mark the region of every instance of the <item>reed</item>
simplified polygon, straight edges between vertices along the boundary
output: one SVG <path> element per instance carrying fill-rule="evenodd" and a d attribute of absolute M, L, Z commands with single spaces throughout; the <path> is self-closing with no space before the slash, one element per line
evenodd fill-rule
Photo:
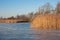
<path fill-rule="evenodd" d="M 60 14 L 43 14 L 45 15 L 41 14 L 39 15 L 38 15 L 32 19 L 34 20 L 32 21 L 31 22 L 31 28 L 42 29 L 46 29 L 50 30 L 53 29 L 60 30 Z"/>

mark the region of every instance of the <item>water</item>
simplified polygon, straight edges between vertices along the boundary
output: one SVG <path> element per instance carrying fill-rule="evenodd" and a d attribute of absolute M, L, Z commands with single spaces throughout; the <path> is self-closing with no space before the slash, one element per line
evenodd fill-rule
<path fill-rule="evenodd" d="M 0 23 L 0 40 L 60 40 L 60 31 L 56 30 L 50 31 L 46 30 L 48 31 L 44 30 L 40 30 L 32 29 L 30 28 L 30 24 L 28 23 L 13 23 L 15 24 L 11 23 L 13 24 Z"/>

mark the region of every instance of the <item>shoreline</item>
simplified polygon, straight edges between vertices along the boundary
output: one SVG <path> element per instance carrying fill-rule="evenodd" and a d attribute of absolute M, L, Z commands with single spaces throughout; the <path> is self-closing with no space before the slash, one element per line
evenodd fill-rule
<path fill-rule="evenodd" d="M 30 21 L 25 20 L 15 19 L 0 19 L 0 23 L 25 23 Z"/>

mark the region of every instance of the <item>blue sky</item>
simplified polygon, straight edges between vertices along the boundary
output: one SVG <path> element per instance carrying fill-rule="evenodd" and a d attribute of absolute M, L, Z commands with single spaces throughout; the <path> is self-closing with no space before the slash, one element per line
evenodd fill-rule
<path fill-rule="evenodd" d="M 38 8 L 38 7 L 43 5 L 47 3 L 48 1 L 51 5 L 55 6 L 57 3 L 58 2 L 60 1 L 60 0 L 0 0 L 0 18 L 1 16 L 5 17 L 16 16 L 17 14 L 21 15 L 19 14 L 28 14 L 30 12 L 35 12 Z"/>

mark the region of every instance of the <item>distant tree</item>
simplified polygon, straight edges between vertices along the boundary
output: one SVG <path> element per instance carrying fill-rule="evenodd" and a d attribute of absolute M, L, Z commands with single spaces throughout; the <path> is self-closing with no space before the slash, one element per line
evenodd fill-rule
<path fill-rule="evenodd" d="M 34 12 L 32 12 L 28 14 L 30 19 L 31 18 L 32 18 L 34 14 L 32 13 Z"/>
<path fill-rule="evenodd" d="M 52 5 L 51 7 L 50 3 L 46 3 L 46 4 L 40 7 L 39 9 L 39 13 L 44 13 L 42 14 L 46 13 L 50 13 L 52 9 Z"/>
<path fill-rule="evenodd" d="M 17 15 L 16 18 L 19 19 L 22 17 L 19 15 Z"/>
<path fill-rule="evenodd" d="M 45 13 L 50 13 L 50 8 L 51 8 L 49 3 L 48 2 L 45 6 L 45 11 L 44 9 Z"/>
<path fill-rule="evenodd" d="M 0 19 L 3 19 L 3 17 L 0 17 Z"/>
<path fill-rule="evenodd" d="M 39 7 L 38 10 L 39 11 L 35 13 L 40 14 L 42 13 L 42 15 L 44 11 L 44 7 Z"/>
<path fill-rule="evenodd" d="M 33 12 L 32 12 L 30 13 L 28 13 L 28 18 L 30 22 L 33 18 L 34 14 Z"/>
<path fill-rule="evenodd" d="M 60 13 L 60 2 L 58 2 L 56 8 L 56 12 L 59 13 Z"/>
<path fill-rule="evenodd" d="M 38 9 L 38 13 L 37 11 L 36 13 L 40 14 L 42 11 L 41 7 L 39 7 Z"/>
<path fill-rule="evenodd" d="M 10 16 L 12 17 L 6 18 L 9 19 L 15 19 L 14 16 Z"/>

